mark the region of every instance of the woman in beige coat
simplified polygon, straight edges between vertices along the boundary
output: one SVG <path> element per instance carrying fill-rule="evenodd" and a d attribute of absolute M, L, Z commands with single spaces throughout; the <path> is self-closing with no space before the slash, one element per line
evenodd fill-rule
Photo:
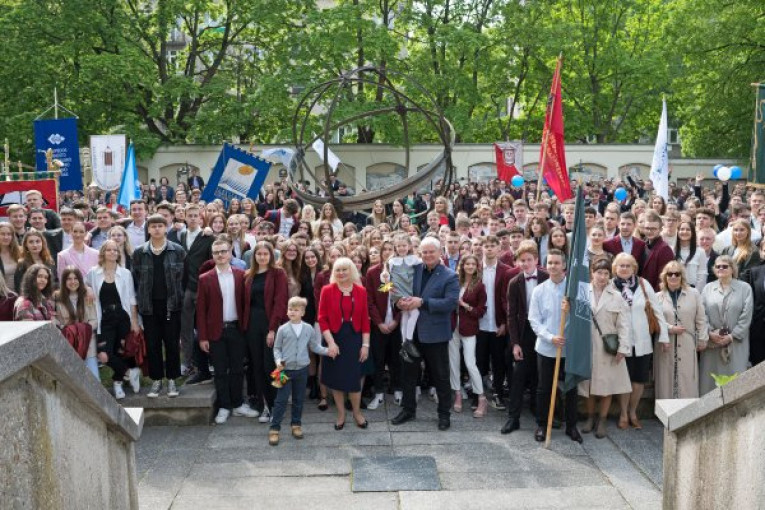
<path fill-rule="evenodd" d="M 706 349 L 708 338 L 708 326 L 702 298 L 698 291 L 688 285 L 684 265 L 673 260 L 666 265 L 660 276 L 661 291 L 658 296 L 668 327 L 670 342 L 668 350 L 656 349 L 654 355 L 655 398 L 659 399 L 698 398 L 699 372 L 696 352 Z"/>
<path fill-rule="evenodd" d="M 593 319 L 591 329 L 592 353 L 592 371 L 591 380 L 580 384 L 579 393 L 587 397 L 586 404 L 588 418 L 581 432 L 588 433 L 595 429 L 595 436 L 600 439 L 606 437 L 606 421 L 613 394 L 631 393 L 632 388 L 624 357 L 631 352 L 630 335 L 630 319 L 629 310 L 621 295 L 610 282 L 611 272 L 611 262 L 606 259 L 594 260 L 591 266 L 590 300 Z M 601 334 L 605 335 L 614 333 L 618 334 L 618 351 L 614 356 L 605 350 Z M 601 396 L 598 421 L 595 420 L 595 396 Z"/>

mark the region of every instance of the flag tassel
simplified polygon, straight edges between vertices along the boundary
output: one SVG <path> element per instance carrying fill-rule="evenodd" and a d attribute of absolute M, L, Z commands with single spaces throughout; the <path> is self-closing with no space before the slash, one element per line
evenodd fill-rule
<path fill-rule="evenodd" d="M 545 443 L 544 448 L 549 449 L 551 438 L 551 433 L 556 401 L 558 382 L 562 351 L 562 349 L 559 345 L 556 350 L 556 357 L 551 394 L 551 401 L 549 407 L 548 417 L 546 430 Z M 567 313 L 565 309 L 561 315 L 559 330 L 559 336 L 562 337 L 564 336 Z"/>

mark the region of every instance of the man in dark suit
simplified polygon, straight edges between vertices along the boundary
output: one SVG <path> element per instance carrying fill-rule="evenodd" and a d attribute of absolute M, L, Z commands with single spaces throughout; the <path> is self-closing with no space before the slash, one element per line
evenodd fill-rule
<path fill-rule="evenodd" d="M 629 253 L 635 258 L 638 263 L 639 269 L 638 273 L 642 275 L 642 263 L 645 251 L 645 242 L 641 240 L 633 235 L 636 224 L 636 218 L 634 214 L 630 212 L 626 212 L 621 214 L 619 222 L 619 234 L 603 243 L 603 247 L 605 251 L 615 256 L 623 252 Z"/>
<path fill-rule="evenodd" d="M 534 288 L 548 279 L 548 273 L 543 269 L 538 267 L 538 250 L 534 241 L 523 241 L 517 253 L 517 265 L 521 271 L 508 283 L 507 298 L 507 327 L 512 358 L 515 362 L 512 373 L 507 421 L 501 430 L 501 434 L 508 434 L 520 428 L 520 417 L 524 393 L 528 383 L 531 389 L 531 403 L 532 411 L 536 409 L 535 398 L 538 378 L 535 346 L 536 336 L 528 320 L 528 304 Z"/>
<path fill-rule="evenodd" d="M 413 286 L 413 297 L 406 297 L 399 299 L 396 305 L 400 310 L 410 310 L 419 309 L 419 315 L 412 342 L 425 361 L 430 373 L 430 381 L 436 388 L 438 399 L 438 429 L 443 431 L 450 427 L 450 411 L 452 404 L 452 395 L 449 377 L 449 364 L 448 345 L 452 335 L 451 319 L 458 303 L 460 289 L 457 275 L 441 263 L 441 244 L 437 238 L 428 237 L 420 244 L 422 263 L 415 266 Z M 392 421 L 392 425 L 398 425 L 414 419 L 416 415 L 416 405 L 415 388 L 420 376 L 420 363 L 418 358 L 416 362 L 403 362 L 403 393 L 402 410 Z"/>
<path fill-rule="evenodd" d="M 219 410 L 215 419 L 216 424 L 224 424 L 230 415 L 254 418 L 259 414 L 245 403 L 243 396 L 245 341 L 243 333 L 244 305 L 244 271 L 231 267 L 232 248 L 228 240 L 217 240 L 212 243 L 212 251 L 215 261 L 215 268 L 199 276 L 196 320 L 200 350 L 210 355 L 215 371 L 215 386 Z"/>
<path fill-rule="evenodd" d="M 750 345 L 750 350 L 749 359 L 753 367 L 765 360 L 765 337 L 763 337 L 762 332 L 765 325 L 765 265 L 759 265 L 743 273 L 741 280 L 746 282 L 752 287 L 753 295 L 753 311 L 749 337 Z"/>
<path fill-rule="evenodd" d="M 641 276 L 647 280 L 653 287 L 655 291 L 660 291 L 660 275 L 665 265 L 675 258 L 674 252 L 670 246 L 663 240 L 661 233 L 663 223 L 659 214 L 652 210 L 649 210 L 644 213 L 644 222 L 642 228 L 647 238 Z"/>
<path fill-rule="evenodd" d="M 199 170 L 195 168 L 191 168 L 191 175 L 188 177 L 187 182 L 189 189 L 203 189 L 205 185 L 204 179 L 199 175 Z"/>

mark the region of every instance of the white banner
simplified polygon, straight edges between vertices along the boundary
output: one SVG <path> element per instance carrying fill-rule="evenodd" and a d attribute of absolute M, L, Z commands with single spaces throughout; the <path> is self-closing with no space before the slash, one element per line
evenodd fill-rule
<path fill-rule="evenodd" d="M 341 162 L 339 158 L 330 150 L 332 149 L 327 148 L 327 157 L 328 159 L 327 163 L 334 172 L 337 172 L 337 168 Z M 319 159 L 323 161 L 324 155 L 324 143 L 321 138 L 317 138 L 315 142 L 312 145 L 312 147 L 318 155 Z"/>
<path fill-rule="evenodd" d="M 103 190 L 110 191 L 117 189 L 120 185 L 121 177 L 124 167 L 127 147 L 125 135 L 91 135 L 90 140 L 91 164 L 93 175 L 93 180 L 98 187 Z"/>
<path fill-rule="evenodd" d="M 663 99 L 663 104 L 661 117 L 657 135 L 653 158 L 650 173 L 650 177 L 657 195 L 662 196 L 666 201 L 668 198 L 668 183 L 669 173 L 668 162 L 667 135 L 668 131 L 666 101 Z"/>

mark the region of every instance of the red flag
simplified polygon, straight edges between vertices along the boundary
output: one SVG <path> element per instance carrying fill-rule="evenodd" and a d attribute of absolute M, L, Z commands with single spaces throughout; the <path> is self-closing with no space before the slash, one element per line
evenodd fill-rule
<path fill-rule="evenodd" d="M 553 78 L 550 95 L 549 95 L 541 148 L 540 153 L 540 170 L 548 184 L 558 198 L 560 203 L 574 197 L 570 185 L 565 157 L 563 112 L 562 107 L 560 73 L 562 60 L 559 58 Z"/>
<path fill-rule="evenodd" d="M 516 147 L 512 144 L 504 144 L 494 143 L 497 172 L 497 176 L 501 180 L 509 183 L 514 175 L 521 175 L 516 166 Z"/>

